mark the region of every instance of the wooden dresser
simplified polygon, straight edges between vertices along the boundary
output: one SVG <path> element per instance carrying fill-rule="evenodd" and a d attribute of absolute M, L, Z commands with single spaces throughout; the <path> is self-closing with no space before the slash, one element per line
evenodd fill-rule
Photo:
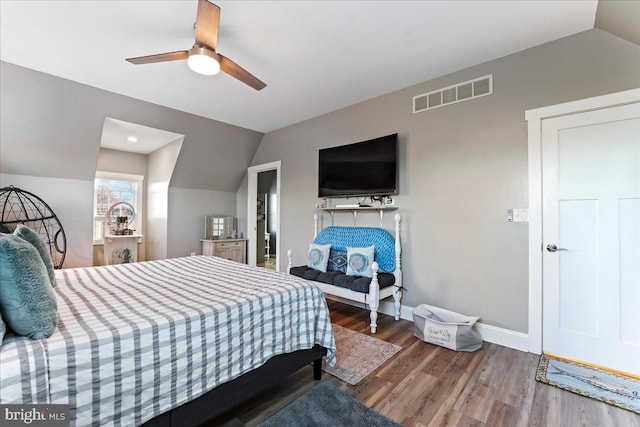
<path fill-rule="evenodd" d="M 202 254 L 208 256 L 215 256 L 242 263 L 246 263 L 246 245 L 247 239 L 221 239 L 215 240 L 201 239 L 202 245 Z"/>

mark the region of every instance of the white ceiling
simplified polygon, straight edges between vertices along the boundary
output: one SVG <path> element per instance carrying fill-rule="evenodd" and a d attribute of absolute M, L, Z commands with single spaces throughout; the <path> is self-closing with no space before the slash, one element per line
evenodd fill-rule
<path fill-rule="evenodd" d="M 142 154 L 149 154 L 165 145 L 185 137 L 183 135 L 163 130 L 110 118 L 106 117 L 104 121 L 100 145 L 101 147 L 115 150 L 132 152 Z M 132 142 L 127 139 L 134 136 L 138 141 Z"/>
<path fill-rule="evenodd" d="M 167 1 L 15 1 L 0 0 L 0 60 L 154 103 L 259 131 L 266 132 L 314 117 L 424 81 L 566 36 L 593 28 L 598 1 L 319 1 L 216 1 L 221 8 L 218 50 L 268 84 L 260 93 L 225 74 L 209 77 L 190 72 L 185 61 L 140 65 L 128 64 L 123 58 L 187 49 L 192 46 L 197 2 L 193 0 Z"/>

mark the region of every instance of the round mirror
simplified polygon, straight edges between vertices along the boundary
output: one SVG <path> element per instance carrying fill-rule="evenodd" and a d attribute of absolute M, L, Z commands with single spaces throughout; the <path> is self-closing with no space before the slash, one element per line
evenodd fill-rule
<path fill-rule="evenodd" d="M 118 232 L 118 230 L 129 230 L 130 226 L 132 225 L 135 218 L 135 210 L 133 206 L 126 202 L 118 202 L 109 207 L 105 216 L 105 225 L 107 229 L 104 234 L 114 234 Z"/>

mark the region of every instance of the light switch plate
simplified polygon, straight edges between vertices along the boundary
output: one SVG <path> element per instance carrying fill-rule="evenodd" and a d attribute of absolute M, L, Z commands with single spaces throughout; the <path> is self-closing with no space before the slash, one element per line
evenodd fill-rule
<path fill-rule="evenodd" d="M 527 223 L 528 221 L 528 209 L 526 208 L 514 208 L 513 211 L 513 222 L 520 222 Z"/>

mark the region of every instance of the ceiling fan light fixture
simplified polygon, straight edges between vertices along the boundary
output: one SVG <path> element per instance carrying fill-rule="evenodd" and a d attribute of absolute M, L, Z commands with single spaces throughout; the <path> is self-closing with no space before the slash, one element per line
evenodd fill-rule
<path fill-rule="evenodd" d="M 196 20 L 194 27 L 195 31 L 195 42 L 190 49 L 136 57 L 126 58 L 127 62 L 137 65 L 182 60 L 187 60 L 189 68 L 200 74 L 207 75 L 213 75 L 221 71 L 258 91 L 265 88 L 266 84 L 230 59 L 216 53 L 218 37 L 220 14 L 220 7 L 214 4 L 209 0 L 198 0 Z"/>
<path fill-rule="evenodd" d="M 194 72 L 205 75 L 216 75 L 220 70 L 219 58 L 217 54 L 209 49 L 202 47 L 198 47 L 196 46 L 189 50 L 188 55 L 188 65 Z"/>

